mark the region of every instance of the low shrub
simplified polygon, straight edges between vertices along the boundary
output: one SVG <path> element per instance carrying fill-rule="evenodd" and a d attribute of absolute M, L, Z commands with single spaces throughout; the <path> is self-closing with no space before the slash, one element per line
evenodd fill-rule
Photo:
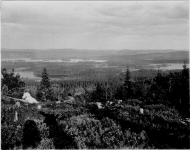
<path fill-rule="evenodd" d="M 73 117 L 68 120 L 62 121 L 60 125 L 66 134 L 74 139 L 75 144 L 76 142 L 77 148 L 118 148 L 122 147 L 124 142 L 123 135 L 123 134 L 120 127 L 112 120 L 108 118 L 103 118 L 101 121 L 94 118 L 90 117 L 87 115 L 82 115 L 74 117 Z"/>
<path fill-rule="evenodd" d="M 39 129 L 41 139 L 45 139 L 49 137 L 50 133 L 49 135 L 49 128 L 46 123 L 45 123 L 41 121 L 37 121 L 36 123 L 37 125 L 38 131 Z"/>
<path fill-rule="evenodd" d="M 100 126 L 101 126 L 99 121 L 93 118 L 90 118 L 86 115 L 83 115 L 79 116 L 71 117 L 70 119 L 60 122 L 60 126 L 65 133 L 70 137 L 73 139 L 76 144 L 77 148 L 99 148 L 101 143 L 100 142 Z"/>
<path fill-rule="evenodd" d="M 37 147 L 37 149 L 41 149 L 39 150 L 44 149 L 55 149 L 53 141 L 53 139 L 49 139 L 45 138 L 46 139 L 42 139 L 40 143 Z"/>
<path fill-rule="evenodd" d="M 47 107 L 42 109 L 42 113 L 43 112 L 47 114 L 51 114 L 55 115 L 58 120 L 62 120 L 75 116 L 85 114 L 87 113 L 87 109 L 85 107 L 78 105 L 74 104 L 76 105 L 63 104 L 61 104 L 57 106 L 56 109 L 51 109 L 47 108 Z"/>
<path fill-rule="evenodd" d="M 120 126 L 118 125 L 112 120 L 106 117 L 101 120 L 101 140 L 102 138 L 101 144 L 101 148 L 120 148 L 124 146 L 124 142 L 125 138 L 124 139 L 123 133 Z"/>
<path fill-rule="evenodd" d="M 143 104 L 143 102 L 137 99 L 129 99 L 125 102 L 127 105 L 138 106 L 139 106 Z"/>
<path fill-rule="evenodd" d="M 181 118 L 179 113 L 175 109 L 162 105 L 153 105 L 145 106 L 144 109 L 144 114 L 140 114 L 138 106 L 132 107 L 134 106 L 127 105 L 129 106 L 124 106 L 123 110 L 121 110 L 114 114 L 113 112 L 112 114 L 116 119 L 124 130 L 127 130 L 129 127 L 133 131 L 137 133 L 141 131 L 141 130 L 145 130 L 151 140 L 152 145 L 153 145 L 158 148 L 187 148 L 189 147 L 188 140 L 188 135 L 190 132 L 190 130 L 187 124 L 180 123 L 182 118 Z"/>

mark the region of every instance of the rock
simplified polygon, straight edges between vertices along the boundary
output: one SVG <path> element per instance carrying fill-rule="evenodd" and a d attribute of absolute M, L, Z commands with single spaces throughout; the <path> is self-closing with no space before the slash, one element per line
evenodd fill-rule
<path fill-rule="evenodd" d="M 186 122 L 190 123 L 190 118 L 186 118 Z"/>
<path fill-rule="evenodd" d="M 14 122 L 18 121 L 18 114 L 16 110 L 15 113 Z"/>
<path fill-rule="evenodd" d="M 144 114 L 144 109 L 142 108 L 140 108 L 140 114 Z"/>
<path fill-rule="evenodd" d="M 118 100 L 118 104 L 122 103 L 122 100 Z"/>
<path fill-rule="evenodd" d="M 60 101 L 56 101 L 56 104 L 60 104 L 62 102 Z"/>
<path fill-rule="evenodd" d="M 186 122 L 182 121 L 180 121 L 183 125 L 187 125 Z"/>
<path fill-rule="evenodd" d="M 98 108 L 98 109 L 102 109 L 103 107 L 102 108 L 102 103 L 98 102 L 96 102 L 96 104 Z"/>
<path fill-rule="evenodd" d="M 70 96 L 68 96 L 68 100 L 64 100 L 63 102 L 70 103 L 75 103 L 76 102 L 74 97 Z"/>
<path fill-rule="evenodd" d="M 16 102 L 15 106 L 19 108 L 20 106 L 20 102 Z"/>
<path fill-rule="evenodd" d="M 40 109 L 41 109 L 41 105 L 38 105 L 37 108 Z"/>

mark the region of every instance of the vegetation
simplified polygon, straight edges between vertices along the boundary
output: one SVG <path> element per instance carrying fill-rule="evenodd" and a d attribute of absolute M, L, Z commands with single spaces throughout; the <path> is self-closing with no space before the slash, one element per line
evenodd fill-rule
<path fill-rule="evenodd" d="M 8 72 L 4 67 L 1 71 L 2 76 L 3 78 L 1 80 L 1 85 L 2 93 L 3 95 L 7 95 L 19 98 L 21 98 L 23 90 L 24 86 L 25 88 L 25 84 L 22 80 L 21 82 L 20 76 L 19 74 L 15 75 L 14 70 L 10 71 L 12 72 Z"/>
<path fill-rule="evenodd" d="M 9 73 L 4 69 L 2 81 L 1 118 L 1 139 L 1 149 L 20 149 L 24 148 L 45 149 L 76 149 L 127 148 L 183 148 L 190 149 L 189 143 L 190 123 L 185 119 L 190 117 L 189 102 L 189 70 L 184 64 L 183 70 L 174 72 L 165 72 L 157 71 L 156 75 L 152 75 L 141 77 L 134 77 L 132 72 L 127 68 L 126 72 L 118 77 L 110 77 L 111 80 L 102 79 L 57 81 L 50 82 L 46 69 L 43 70 L 41 82 L 27 82 L 26 85 L 37 99 L 37 100 L 45 102 L 41 109 L 37 109 L 37 106 L 34 104 L 27 107 L 23 104 L 18 107 L 13 99 L 6 97 L 7 91 L 11 91 L 23 89 L 24 85 L 19 76 Z M 62 103 L 58 104 L 51 101 L 66 99 L 69 92 L 75 97 L 75 103 Z M 102 102 L 103 108 L 99 109 L 95 102 Z M 18 114 L 18 120 L 15 121 L 16 111 Z M 143 108 L 143 113 L 140 112 L 140 108 Z M 12 97 L 20 97 L 13 94 Z M 118 102 L 119 98 L 122 102 Z M 108 101 L 112 101 L 109 105 Z"/>
<path fill-rule="evenodd" d="M 42 79 L 39 86 L 37 88 L 36 96 L 38 100 L 43 101 L 52 100 L 52 101 L 54 100 L 52 95 L 53 93 L 51 88 L 50 81 L 48 75 L 48 74 L 45 68 L 44 67 L 42 74 Z"/>

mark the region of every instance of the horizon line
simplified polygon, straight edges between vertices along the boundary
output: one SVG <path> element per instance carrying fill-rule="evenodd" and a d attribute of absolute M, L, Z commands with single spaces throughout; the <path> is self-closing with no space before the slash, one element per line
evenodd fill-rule
<path fill-rule="evenodd" d="M 182 50 L 189 51 L 189 49 L 175 49 L 169 48 L 161 49 L 129 49 L 125 48 L 121 49 L 93 49 L 83 48 L 85 49 L 81 48 L 49 48 L 45 49 L 31 48 L 23 48 L 25 49 L 21 48 L 1 48 L 1 50 L 6 50 L 4 49 L 13 50 L 89 50 L 96 51 L 103 50 L 101 51 L 106 50 L 110 51 L 110 50 L 114 51 L 125 50 L 129 50 L 133 51 L 134 50 L 134 51 L 143 50 L 174 50 L 174 51 L 178 50 Z"/>

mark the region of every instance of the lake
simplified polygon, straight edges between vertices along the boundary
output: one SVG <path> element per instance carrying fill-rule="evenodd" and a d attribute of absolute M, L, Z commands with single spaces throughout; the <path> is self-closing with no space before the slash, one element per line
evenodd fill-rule
<path fill-rule="evenodd" d="M 34 74 L 34 72 L 30 71 L 23 71 L 25 72 L 21 71 L 15 71 L 15 74 L 19 74 L 22 78 L 34 79 L 37 80 L 42 79 L 40 77 L 36 77 Z"/>
<path fill-rule="evenodd" d="M 182 63 L 167 63 L 163 65 L 161 64 L 150 64 L 150 66 L 154 66 L 153 70 L 154 69 L 155 69 L 158 70 L 156 69 L 165 70 L 172 70 L 179 69 L 183 69 L 183 65 L 185 64 Z M 187 64 L 187 68 L 189 68 L 189 64 Z"/>
<path fill-rule="evenodd" d="M 38 59 L 24 58 L 19 58 L 21 59 L 17 58 L 16 59 L 12 58 L 9 58 L 11 59 L 6 58 L 8 59 L 0 59 L 3 61 L 10 61 L 14 62 L 17 61 L 32 62 L 65 62 L 70 63 L 85 62 L 101 62 L 99 63 L 107 62 L 107 60 L 95 60 L 91 59 L 87 60 L 81 59 L 71 59 L 68 61 L 64 61 L 61 59 L 56 59 L 52 60 L 48 59 Z"/>

